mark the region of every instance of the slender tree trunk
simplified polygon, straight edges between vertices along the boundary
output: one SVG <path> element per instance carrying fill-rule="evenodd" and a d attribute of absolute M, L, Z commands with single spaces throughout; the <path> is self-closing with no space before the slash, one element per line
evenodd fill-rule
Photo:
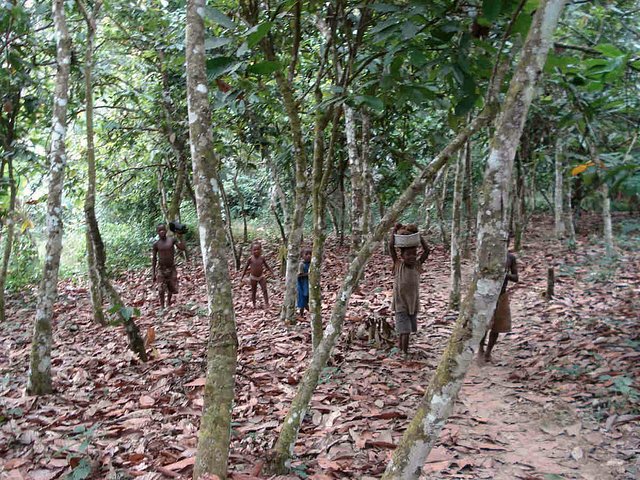
<path fill-rule="evenodd" d="M 474 194 L 473 190 L 472 163 L 472 144 L 470 139 L 466 146 L 465 153 L 464 182 L 463 189 L 463 197 L 465 208 L 465 225 L 463 253 L 464 258 L 470 258 L 472 250 L 471 238 L 475 223 L 475 216 L 473 210 L 473 204 L 472 199 Z"/>
<path fill-rule="evenodd" d="M 102 289 L 94 239 L 100 236 L 98 226 L 95 209 L 96 197 L 96 167 L 93 122 L 93 93 L 92 86 L 93 64 L 93 53 L 97 26 L 96 17 L 101 7 L 101 2 L 97 0 L 90 15 L 85 5 L 80 1 L 87 25 L 87 31 L 84 72 L 85 90 L 86 147 L 87 175 L 87 188 L 85 196 L 84 207 L 86 226 L 86 238 L 87 258 L 91 300 L 94 322 L 105 326 L 106 322 L 103 307 Z"/>
<path fill-rule="evenodd" d="M 321 373 L 341 332 L 348 303 L 364 265 L 381 239 L 386 235 L 401 213 L 413 202 L 416 197 L 433 178 L 442 167 L 457 151 L 471 135 L 487 124 L 494 115 L 495 107 L 494 102 L 488 102 L 487 107 L 466 129 L 458 134 L 414 180 L 389 209 L 373 231 L 366 239 L 357 255 L 352 261 L 346 274 L 334 305 L 329 323 L 325 329 L 321 342 L 315 350 L 310 364 L 304 374 L 285 420 L 282 424 L 282 428 L 276 445 L 271 467 L 273 471 L 280 472 L 286 471 L 296 442 L 300 426 L 307 410 L 308 405 Z"/>
<path fill-rule="evenodd" d="M 554 191 L 555 211 L 555 234 L 557 239 L 563 239 L 565 235 L 564 213 L 563 202 L 564 194 L 563 196 L 564 158 L 563 147 L 562 143 L 565 139 L 560 135 L 557 136 L 555 144 L 555 187 Z"/>
<path fill-rule="evenodd" d="M 351 242 L 350 251 L 351 259 L 356 254 L 362 242 L 363 232 L 364 206 L 364 192 L 363 171 L 361 157 L 358 151 L 356 132 L 356 122 L 353 109 L 346 104 L 343 105 L 345 124 L 345 129 L 349 162 L 351 177 Z"/>
<path fill-rule="evenodd" d="M 527 226 L 526 205 L 525 199 L 526 195 L 524 171 L 522 164 L 521 154 L 516 152 L 515 160 L 516 170 L 515 178 L 516 192 L 514 200 L 514 209 L 515 227 L 513 231 L 514 233 L 514 248 L 516 251 L 520 251 L 525 230 Z"/>
<path fill-rule="evenodd" d="M 362 231 L 364 236 L 368 235 L 372 224 L 371 206 L 373 202 L 374 190 L 374 184 L 370 169 L 370 158 L 371 124 L 370 116 L 367 109 L 363 107 L 361 112 L 362 118 L 362 131 L 361 154 L 362 177 L 363 183 L 363 202 Z"/>
<path fill-rule="evenodd" d="M 63 0 L 53 0 L 53 15 L 57 48 L 57 67 L 54 96 L 51 143 L 48 157 L 50 165 L 49 178 L 49 190 L 47 202 L 47 240 L 43 272 L 38 295 L 27 385 L 27 392 L 32 395 L 44 395 L 52 392 L 51 364 L 53 307 L 57 296 L 57 285 L 62 245 L 63 226 L 62 221 L 62 196 L 66 163 L 66 151 L 65 146 L 67 123 L 66 118 L 71 58 L 71 41 L 66 22 Z"/>
<path fill-rule="evenodd" d="M 576 246 L 576 235 L 573 216 L 572 199 L 572 180 L 571 176 L 567 175 L 565 177 L 564 196 L 565 196 L 563 205 L 564 207 L 564 223 L 566 228 L 568 245 L 572 248 Z"/>
<path fill-rule="evenodd" d="M 221 213 L 219 168 L 220 160 L 214 152 L 206 73 L 204 39 L 205 35 L 204 20 L 205 0 L 187 0 L 186 39 L 187 98 L 191 152 L 202 256 L 207 287 L 209 319 L 209 333 L 207 359 L 207 378 L 205 386 L 203 414 L 201 420 L 194 474 L 194 480 L 210 474 L 226 479 L 238 345 L 231 286 L 227 262 L 228 254 L 225 242 L 224 224 Z"/>
<path fill-rule="evenodd" d="M 509 205 L 510 185 L 514 156 L 539 75 L 542 71 L 556 25 L 566 0 L 541 0 L 535 14 L 523 49 L 518 67 L 512 79 L 491 145 L 480 201 L 478 224 L 477 264 L 473 280 L 462 304 L 460 313 L 448 344 L 427 390 L 414 417 L 404 434 L 382 478 L 386 480 L 419 478 L 427 455 L 437 440 L 440 432 L 451 412 L 467 371 L 478 349 L 480 340 L 487 330 L 504 278 L 504 266 L 507 250 L 507 241 L 508 213 L 505 207 Z"/>
<path fill-rule="evenodd" d="M 450 167 L 447 165 L 445 169 L 443 174 L 442 189 L 440 193 L 440 196 L 436 202 L 436 209 L 438 216 L 438 224 L 440 232 L 441 240 L 445 248 L 445 250 L 450 248 L 449 241 L 446 229 L 445 222 L 445 210 L 446 200 L 448 192 L 448 179 Z"/>
<path fill-rule="evenodd" d="M 611 210 L 611 205 L 609 191 L 609 186 L 604 180 L 601 187 L 602 201 L 603 229 L 606 252 L 607 256 L 611 257 L 615 255 L 612 227 Z"/>
<path fill-rule="evenodd" d="M 5 288 L 9 265 L 15 238 L 15 232 L 17 193 L 17 187 L 14 173 L 13 162 L 15 134 L 15 123 L 20 105 L 20 93 L 11 99 L 12 109 L 7 122 L 7 134 L 3 140 L 4 156 L 0 178 L 4 176 L 4 168 L 6 165 L 9 184 L 9 200 L 8 211 L 6 215 L 4 246 L 2 256 L 2 262 L 0 266 L 0 323 L 4 322 L 6 318 L 5 307 Z"/>
<path fill-rule="evenodd" d="M 452 213 L 451 234 L 450 263 L 450 283 L 449 308 L 453 310 L 458 310 L 460 303 L 461 261 L 461 204 L 462 188 L 464 171 L 465 151 L 468 147 L 466 144 L 465 148 L 461 149 L 458 155 L 455 172 Z"/>
<path fill-rule="evenodd" d="M 437 194 L 438 192 L 438 188 L 443 180 L 443 176 L 446 168 L 442 168 L 438 173 L 433 182 L 426 185 L 424 193 L 423 208 L 425 215 L 423 227 L 424 231 L 429 232 L 431 228 L 432 213 L 437 204 L 438 200 Z"/>

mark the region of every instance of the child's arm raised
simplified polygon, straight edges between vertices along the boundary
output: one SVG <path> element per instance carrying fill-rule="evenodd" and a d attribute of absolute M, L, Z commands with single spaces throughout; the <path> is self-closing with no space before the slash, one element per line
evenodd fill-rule
<path fill-rule="evenodd" d="M 397 231 L 401 228 L 401 224 L 396 224 L 393 229 L 390 236 L 389 243 L 389 253 L 393 261 L 394 265 L 397 261 L 397 253 L 395 247 L 395 235 Z"/>
<path fill-rule="evenodd" d="M 429 247 L 424 237 L 420 236 L 420 240 L 423 250 L 423 251 L 419 260 L 420 263 L 424 263 L 428 258 L 430 251 Z"/>

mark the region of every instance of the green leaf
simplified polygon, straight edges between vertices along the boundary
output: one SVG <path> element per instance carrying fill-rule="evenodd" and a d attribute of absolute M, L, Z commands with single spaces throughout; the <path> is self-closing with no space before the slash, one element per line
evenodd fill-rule
<path fill-rule="evenodd" d="M 208 59 L 206 63 L 207 73 L 211 78 L 215 78 L 225 73 L 235 66 L 237 62 L 235 58 L 226 56 L 219 56 Z"/>
<path fill-rule="evenodd" d="M 402 24 L 401 28 L 402 38 L 406 40 L 412 39 L 416 35 L 418 31 L 418 27 L 412 22 L 411 21 L 407 21 Z"/>
<path fill-rule="evenodd" d="M 251 65 L 247 69 L 247 73 L 252 73 L 258 75 L 267 75 L 281 69 L 282 65 L 277 61 L 264 61 Z"/>
<path fill-rule="evenodd" d="M 229 17 L 219 10 L 215 8 L 210 6 L 205 6 L 205 13 L 206 17 L 223 27 L 229 29 L 235 29 L 237 26 Z"/>
<path fill-rule="evenodd" d="M 365 95 L 361 95 L 354 98 L 357 105 L 365 104 L 371 108 L 380 112 L 384 110 L 384 102 L 380 98 L 373 96 Z"/>
<path fill-rule="evenodd" d="M 467 95 L 460 100 L 456 105 L 454 111 L 456 116 L 463 116 L 467 114 L 474 106 L 478 95 Z"/>
<path fill-rule="evenodd" d="M 257 44 L 269 31 L 273 25 L 272 22 L 265 22 L 253 27 L 246 33 L 248 47 L 251 48 Z"/>
<path fill-rule="evenodd" d="M 385 13 L 394 12 L 400 10 L 401 7 L 384 3 L 376 3 L 369 6 L 370 9 L 381 13 Z"/>
<path fill-rule="evenodd" d="M 206 39 L 205 40 L 205 50 L 210 50 L 218 48 L 228 44 L 233 41 L 231 38 L 223 37 L 211 37 Z"/>
<path fill-rule="evenodd" d="M 611 44 L 601 44 L 594 47 L 594 49 L 608 57 L 620 57 L 626 55 L 621 51 L 615 46 Z"/>
<path fill-rule="evenodd" d="M 501 7 L 501 2 L 497 0 L 483 0 L 482 9 L 482 15 L 486 20 L 492 21 L 496 19 L 500 13 Z"/>

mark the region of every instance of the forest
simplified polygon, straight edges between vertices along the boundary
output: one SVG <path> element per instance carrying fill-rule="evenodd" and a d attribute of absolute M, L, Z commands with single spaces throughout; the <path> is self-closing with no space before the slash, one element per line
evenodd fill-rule
<path fill-rule="evenodd" d="M 640 121 L 640 7 L 632 0 L 262 0 L 129 0 L 3 0 L 0 15 L 0 478 L 9 480 L 190 478 L 206 480 L 313 479 L 413 479 L 632 480 L 640 477 Z"/>

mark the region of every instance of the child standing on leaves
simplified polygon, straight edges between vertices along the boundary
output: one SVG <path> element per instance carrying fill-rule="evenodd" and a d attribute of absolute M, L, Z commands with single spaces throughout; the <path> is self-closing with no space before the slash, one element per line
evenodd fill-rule
<path fill-rule="evenodd" d="M 252 253 L 248 260 L 240 281 L 242 281 L 249 270 L 249 278 L 251 289 L 251 298 L 254 310 L 256 307 L 256 296 L 258 283 L 261 287 L 264 300 L 265 308 L 269 308 L 269 304 L 266 280 L 264 274 L 265 267 L 273 276 L 273 272 L 262 255 L 262 248 L 260 242 L 256 241 L 252 243 L 251 251 Z"/>
<path fill-rule="evenodd" d="M 309 309 L 309 282 L 308 277 L 312 254 L 311 248 L 304 248 L 302 252 L 302 259 L 299 265 L 297 281 L 297 306 L 300 310 L 300 316 L 304 316 L 304 311 Z"/>
<path fill-rule="evenodd" d="M 153 282 L 158 284 L 159 299 L 161 308 L 165 308 L 165 294 L 167 294 L 167 300 L 168 306 L 172 306 L 172 295 L 178 293 L 178 281 L 177 272 L 175 264 L 175 246 L 180 250 L 185 251 L 185 245 L 179 233 L 178 238 L 174 237 L 167 238 L 167 227 L 163 224 L 157 225 L 157 232 L 159 239 L 153 244 L 152 272 Z"/>
<path fill-rule="evenodd" d="M 400 257 L 397 256 L 395 244 L 395 234 L 409 234 L 418 232 L 416 225 L 408 225 L 396 224 L 392 232 L 389 243 L 389 252 L 394 263 L 393 267 L 394 277 L 392 308 L 395 313 L 396 331 L 399 335 L 398 342 L 398 349 L 408 355 L 409 335 L 417 331 L 417 315 L 420 306 L 419 293 L 419 284 L 422 265 L 427 259 L 429 254 L 429 249 L 424 237 L 419 237 L 423 250 L 421 256 L 417 258 L 417 247 L 400 247 Z"/>

